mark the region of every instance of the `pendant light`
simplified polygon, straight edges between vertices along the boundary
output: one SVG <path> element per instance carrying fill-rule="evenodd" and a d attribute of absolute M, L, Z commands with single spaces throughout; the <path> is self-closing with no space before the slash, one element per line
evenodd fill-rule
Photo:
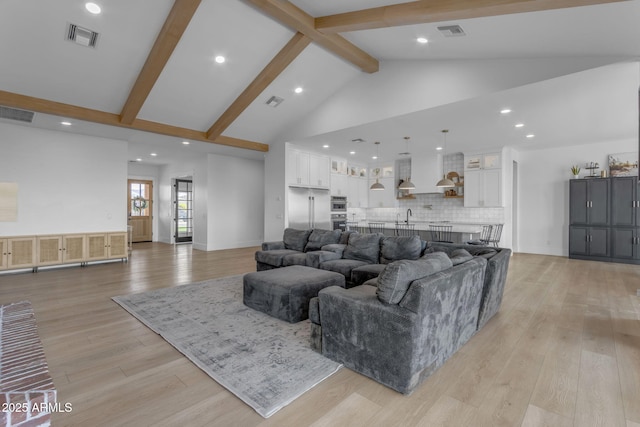
<path fill-rule="evenodd" d="M 380 142 L 375 141 L 376 149 L 376 165 L 378 169 L 378 173 L 376 175 L 376 181 L 375 183 L 371 185 L 370 190 L 378 191 L 379 190 L 383 190 L 385 189 L 384 185 L 379 182 L 380 171 L 379 164 L 379 146 Z"/>
<path fill-rule="evenodd" d="M 410 177 L 406 177 L 408 178 L 402 182 L 399 186 L 398 188 L 401 190 L 413 190 L 417 187 L 411 182 Z M 406 154 L 409 155 L 408 145 L 410 137 L 406 136 L 404 138 L 406 142 Z"/>
<path fill-rule="evenodd" d="M 443 156 L 442 164 L 443 162 L 443 179 L 440 180 L 436 185 L 436 187 L 442 188 L 446 188 L 455 187 L 455 183 L 451 180 L 447 178 L 446 174 L 444 171 L 444 156 L 446 153 L 446 137 L 449 130 L 445 129 L 444 129 L 440 132 L 442 132 L 444 136 Z"/>

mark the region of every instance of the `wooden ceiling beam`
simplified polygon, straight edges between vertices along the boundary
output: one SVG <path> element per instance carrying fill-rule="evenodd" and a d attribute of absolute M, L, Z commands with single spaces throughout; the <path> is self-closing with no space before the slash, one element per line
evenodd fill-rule
<path fill-rule="evenodd" d="M 153 46 L 120 114 L 120 121 L 125 124 L 133 123 L 156 82 L 200 4 L 202 0 L 176 0 Z"/>
<path fill-rule="evenodd" d="M 292 38 L 269 63 L 218 119 L 207 132 L 207 138 L 214 140 L 220 138 L 221 135 L 240 115 L 288 66 L 310 43 L 311 39 L 298 31 Z"/>
<path fill-rule="evenodd" d="M 426 1 L 417 1 L 373 8 L 315 18 L 314 23 L 316 29 L 327 34 L 415 24 L 438 22 L 539 11 L 611 3 L 630 0 L 430 0 Z"/>
<path fill-rule="evenodd" d="M 130 124 L 121 123 L 119 114 L 105 112 L 23 95 L 4 91 L 0 91 L 0 105 L 48 114 L 67 118 L 71 118 L 106 125 L 119 127 L 165 135 L 190 140 L 200 141 L 239 148 L 265 152 L 269 150 L 268 144 L 222 136 L 212 140 L 208 138 L 205 132 L 137 119 Z"/>
<path fill-rule="evenodd" d="M 379 68 L 379 64 L 378 60 L 337 34 L 326 34 L 317 30 L 314 18 L 302 10 L 286 0 L 244 0 L 286 26 L 295 30 L 305 35 L 319 45 L 358 67 L 363 71 L 369 73 L 373 73 L 377 72 Z"/>

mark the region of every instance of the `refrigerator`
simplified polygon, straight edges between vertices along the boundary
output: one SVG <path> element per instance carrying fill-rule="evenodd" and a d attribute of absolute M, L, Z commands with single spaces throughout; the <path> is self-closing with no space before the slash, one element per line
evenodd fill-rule
<path fill-rule="evenodd" d="M 288 202 L 288 227 L 298 229 L 307 229 L 314 228 L 331 230 L 330 205 L 330 194 L 329 190 L 312 189 L 293 187 L 289 187 Z"/>

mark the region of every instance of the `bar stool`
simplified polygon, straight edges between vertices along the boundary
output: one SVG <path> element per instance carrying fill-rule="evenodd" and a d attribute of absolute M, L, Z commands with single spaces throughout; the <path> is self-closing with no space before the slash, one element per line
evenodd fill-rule
<path fill-rule="evenodd" d="M 430 225 L 430 229 L 431 237 L 432 241 L 436 242 L 453 243 L 451 240 L 452 226 L 450 225 Z"/>
<path fill-rule="evenodd" d="M 370 234 L 371 233 L 384 233 L 385 223 L 381 222 L 369 222 L 368 225 Z"/>
<path fill-rule="evenodd" d="M 398 223 L 396 226 L 395 232 L 396 236 L 404 236 L 408 237 L 412 236 L 416 234 L 415 229 L 415 224 L 407 224 Z"/>
<path fill-rule="evenodd" d="M 481 235 L 479 239 L 475 240 L 468 241 L 465 243 L 473 245 L 487 246 L 489 243 L 492 234 L 493 226 L 491 225 L 483 225 Z"/>
<path fill-rule="evenodd" d="M 345 231 L 358 231 L 358 222 L 348 221 L 346 221 Z"/>
<path fill-rule="evenodd" d="M 493 224 L 493 229 L 491 237 L 488 242 L 488 244 L 490 244 L 494 246 L 494 247 L 498 247 L 501 237 L 502 230 L 504 224 L 495 224 L 494 226 Z"/>

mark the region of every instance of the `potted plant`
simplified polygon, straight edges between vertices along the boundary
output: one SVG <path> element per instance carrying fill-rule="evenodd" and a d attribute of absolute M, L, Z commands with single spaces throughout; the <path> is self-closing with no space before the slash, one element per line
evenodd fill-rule
<path fill-rule="evenodd" d="M 575 179 L 578 179 L 579 177 L 580 167 L 576 165 L 574 165 L 571 167 L 571 171 L 574 176 Z"/>

